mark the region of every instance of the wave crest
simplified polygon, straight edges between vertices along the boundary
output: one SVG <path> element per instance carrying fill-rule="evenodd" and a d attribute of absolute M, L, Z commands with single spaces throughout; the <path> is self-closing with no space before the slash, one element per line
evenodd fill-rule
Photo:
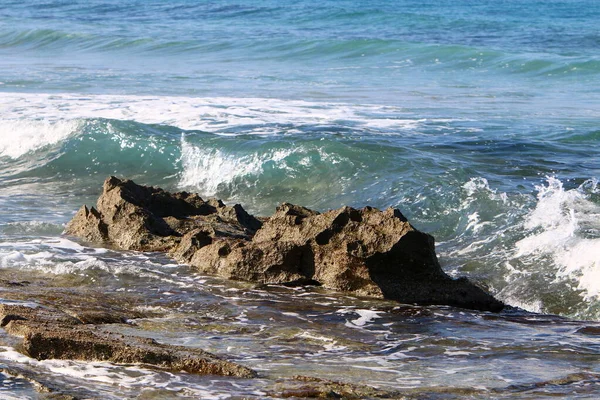
<path fill-rule="evenodd" d="M 547 181 L 547 186 L 538 186 L 538 204 L 528 215 L 523 225 L 529 232 L 528 236 L 516 243 L 516 258 L 528 257 L 532 258 L 549 257 L 555 266 L 555 279 L 574 281 L 586 301 L 598 301 L 600 296 L 600 205 L 590 200 L 590 196 L 600 193 L 597 180 L 588 180 L 576 189 L 566 190 L 558 179 L 551 177 Z"/>
<path fill-rule="evenodd" d="M 39 120 L 14 120 L 0 119 L 0 157 L 8 157 L 12 159 L 16 159 L 28 153 L 33 152 L 48 146 L 54 145 L 68 138 L 76 133 L 82 124 L 79 120 L 61 120 L 57 121 Z"/>

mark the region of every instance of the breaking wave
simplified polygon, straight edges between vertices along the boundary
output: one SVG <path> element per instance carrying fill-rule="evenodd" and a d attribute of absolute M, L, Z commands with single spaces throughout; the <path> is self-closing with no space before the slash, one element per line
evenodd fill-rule
<path fill-rule="evenodd" d="M 485 165 L 485 157 L 509 157 L 515 148 L 528 151 L 532 159 L 545 153 L 543 144 L 524 147 L 520 141 L 500 141 L 482 147 L 476 138 L 479 133 L 470 129 L 470 121 L 420 118 L 394 107 L 261 99 L 112 96 L 6 94 L 0 94 L 1 128 L 0 145 L 0 207 L 11 211 L 0 224 L 0 234 L 58 234 L 61 227 L 82 203 L 93 205 L 105 176 L 118 175 L 171 190 L 188 190 L 242 204 L 256 215 L 270 215 L 278 204 L 286 200 L 320 210 L 348 206 L 399 207 L 417 228 L 432 233 L 438 241 L 438 251 L 443 267 L 452 274 L 465 275 L 484 286 L 506 302 L 526 309 L 583 318 L 600 319 L 600 191 L 597 180 L 580 178 L 568 180 L 558 174 L 525 182 L 519 174 L 509 180 L 510 169 L 498 180 L 496 167 Z M 19 254 L 2 255 L 4 259 L 19 263 Z M 76 268 L 89 268 L 86 263 L 78 263 Z"/>
<path fill-rule="evenodd" d="M 514 258 L 530 268 L 547 269 L 547 284 L 552 288 L 563 286 L 580 295 L 584 302 L 590 305 L 588 311 L 598 319 L 600 308 L 600 210 L 598 180 L 590 179 L 574 189 L 566 190 L 561 181 L 554 177 L 549 177 L 546 185 L 538 186 L 537 205 L 527 215 L 523 224 L 527 236 L 516 242 Z M 561 297 L 559 293 L 554 293 L 555 296 Z"/>

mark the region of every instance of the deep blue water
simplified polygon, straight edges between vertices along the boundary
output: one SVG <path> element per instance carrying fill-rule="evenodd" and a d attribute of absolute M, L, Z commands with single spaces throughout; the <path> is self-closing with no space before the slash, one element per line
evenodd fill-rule
<path fill-rule="evenodd" d="M 23 241 L 59 236 L 63 226 L 82 203 L 93 204 L 105 177 L 112 174 L 171 189 L 185 189 L 239 203 L 256 214 L 269 215 L 280 202 L 294 202 L 323 211 L 346 204 L 354 206 L 399 207 L 415 226 L 436 236 L 441 265 L 450 273 L 470 277 L 512 306 L 579 319 L 600 320 L 600 28 L 600 2 L 591 0 L 369 1 L 132 1 L 12 1 L 0 0 L 0 266 L 18 269 L 21 257 L 42 250 L 21 245 Z M 44 268 L 53 263 L 50 250 Z"/>

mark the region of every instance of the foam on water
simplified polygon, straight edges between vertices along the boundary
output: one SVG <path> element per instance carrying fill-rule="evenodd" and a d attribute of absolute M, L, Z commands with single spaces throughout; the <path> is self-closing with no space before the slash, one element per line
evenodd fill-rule
<path fill-rule="evenodd" d="M 125 275 L 173 284 L 180 287 L 186 287 L 201 284 L 196 277 L 178 280 L 173 278 L 172 273 L 180 265 L 168 263 L 168 259 L 163 260 L 157 259 L 148 254 L 135 252 L 112 252 L 104 248 L 93 248 L 84 246 L 64 238 L 45 237 L 37 239 L 6 242 L 0 242 L 0 267 L 9 269 L 30 270 L 40 271 L 44 273 L 58 275 L 76 275 L 88 277 L 93 279 L 99 275 L 117 277 Z"/>
<path fill-rule="evenodd" d="M 192 187 L 206 195 L 215 195 L 221 189 L 228 189 L 235 191 L 234 186 L 240 186 L 242 192 L 247 191 L 258 182 L 260 178 L 270 173 L 279 174 L 279 176 L 309 178 L 303 175 L 302 170 L 315 167 L 314 163 L 320 163 L 324 166 L 332 166 L 348 160 L 337 154 L 331 154 L 316 145 L 299 145 L 292 148 L 255 149 L 251 150 L 243 148 L 241 154 L 238 148 L 230 150 L 207 147 L 192 144 L 182 135 L 181 144 L 181 160 L 182 169 L 179 182 L 179 187 L 184 188 Z"/>
<path fill-rule="evenodd" d="M 376 319 L 381 318 L 380 314 L 383 312 L 374 310 L 364 309 L 342 309 L 337 311 L 338 314 L 346 315 L 347 314 L 358 314 L 359 318 L 348 320 L 345 325 L 352 328 L 361 328 L 366 327 Z"/>
<path fill-rule="evenodd" d="M 326 352 L 341 352 L 347 349 L 347 346 L 340 345 L 335 338 L 328 337 L 322 335 L 317 332 L 311 331 L 305 331 L 295 336 L 297 338 L 306 339 L 324 343 L 323 344 L 324 350 Z"/>
<path fill-rule="evenodd" d="M 0 304 L 5 305 L 15 305 L 27 307 L 31 308 L 35 308 L 39 307 L 39 304 L 32 302 L 16 300 L 11 300 L 0 298 Z"/>
<path fill-rule="evenodd" d="M 58 121 L 38 120 L 29 119 L 27 120 L 18 120 L 0 119 L 0 157 L 9 157 L 15 159 L 38 149 L 61 142 L 70 136 L 76 133 L 81 124 L 76 120 L 62 120 Z M 1 110 L 0 114 L 3 118 L 7 115 Z M 0 104 L 1 107 L 6 105 Z"/>
<path fill-rule="evenodd" d="M 554 177 L 548 177 L 546 186 L 538 186 L 538 201 L 536 207 L 528 214 L 523 226 L 529 232 L 528 236 L 516 243 L 516 258 L 530 257 L 534 259 L 545 256 L 553 260 L 555 267 L 555 276 L 557 280 L 572 280 L 577 282 L 577 288 L 584 291 L 584 296 L 587 301 L 597 301 L 600 294 L 600 205 L 590 200 L 590 195 L 599 193 L 598 183 L 594 180 L 587 181 L 576 189 L 565 190 L 561 181 Z"/>
<path fill-rule="evenodd" d="M 461 185 L 457 195 L 452 193 L 440 193 L 440 198 L 456 196 L 441 211 L 437 211 L 436 218 L 446 218 L 450 221 L 455 220 L 456 228 L 451 231 L 452 242 L 448 252 L 453 256 L 466 257 L 482 254 L 482 250 L 494 245 L 505 232 L 514 216 L 510 214 L 519 209 L 522 205 L 517 196 L 511 199 L 506 192 L 501 192 L 491 187 L 489 181 L 483 177 L 473 177 Z M 440 242 L 443 248 L 446 243 Z M 494 251 L 501 251 L 497 247 Z"/>
<path fill-rule="evenodd" d="M 45 360 L 41 361 L 25 356 L 9 347 L 0 347 L 0 361 L 11 362 L 32 367 L 39 372 L 46 371 L 61 376 L 83 381 L 90 385 L 101 385 L 98 390 L 110 390 L 111 386 L 116 385 L 122 388 L 153 388 L 154 390 L 163 388 L 176 393 L 185 385 L 180 376 L 166 372 L 158 372 L 130 365 L 126 367 L 106 362 L 87 362 L 67 360 Z M 203 390 L 199 387 L 188 387 L 189 394 L 202 395 L 211 395 L 211 392 Z M 211 396 L 211 398 L 219 398 L 219 396 Z"/>
<path fill-rule="evenodd" d="M 443 218 L 449 226 L 447 241 L 438 241 L 437 248 L 443 268 L 453 276 L 467 276 L 480 283 L 508 305 L 539 313 L 545 312 L 585 319 L 597 319 L 600 302 L 600 280 L 598 275 L 600 270 L 600 208 L 598 182 L 592 178 L 577 186 L 570 182 L 553 176 L 547 178 L 538 184 L 531 184 L 532 195 L 526 190 L 503 192 L 492 186 L 488 180 L 482 177 L 472 178 L 461 186 L 462 191 L 457 193 L 444 193 L 442 199 L 450 200 L 438 212 L 435 218 Z"/>
<path fill-rule="evenodd" d="M 53 122 L 69 120 L 56 128 L 47 128 L 62 132 L 66 130 L 63 126 L 74 127 L 77 123 L 70 121 L 76 119 L 102 118 L 121 120 L 131 120 L 148 124 L 161 124 L 174 126 L 186 130 L 198 130 L 221 133 L 232 133 L 235 127 L 256 127 L 255 134 L 269 134 L 278 133 L 281 129 L 278 124 L 304 125 L 308 124 L 329 125 L 341 122 L 352 126 L 386 130 L 413 129 L 426 120 L 420 119 L 413 119 L 411 114 L 398 107 L 371 105 L 356 105 L 335 103 L 257 98 L 231 98 L 217 97 L 207 98 L 164 96 L 114 95 L 35 94 L 22 93 L 0 93 L 0 113 L 6 120 L 0 129 L 12 129 L 20 124 L 25 132 L 22 136 L 34 142 L 36 129 L 35 124 L 28 121 L 41 121 L 51 127 Z M 62 139 L 72 132 L 67 130 L 66 134 L 47 134 L 56 141 Z M 19 150 L 11 148 L 11 154 L 19 154 Z"/>
<path fill-rule="evenodd" d="M 275 152 L 273 155 L 265 154 L 258 155 L 254 154 L 243 156 L 229 155 L 218 149 L 212 149 L 202 148 L 189 144 L 182 136 L 181 145 L 182 152 L 181 159 L 183 169 L 180 181 L 180 186 L 185 187 L 196 187 L 201 188 L 204 193 L 208 195 L 214 195 L 221 184 L 229 184 L 234 181 L 237 177 L 257 175 L 262 171 L 262 164 L 269 160 L 279 161 L 286 156 L 285 152 Z"/>

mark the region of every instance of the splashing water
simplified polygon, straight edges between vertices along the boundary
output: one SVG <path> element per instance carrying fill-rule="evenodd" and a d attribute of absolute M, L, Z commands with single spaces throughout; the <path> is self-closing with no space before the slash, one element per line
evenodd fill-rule
<path fill-rule="evenodd" d="M 0 119 L 0 157 L 9 157 L 13 159 L 17 159 L 26 154 L 48 146 L 54 145 L 66 139 L 77 132 L 80 127 L 80 122 L 76 120 L 62 120 L 54 122 L 43 120 L 6 120 Z"/>
<path fill-rule="evenodd" d="M 598 181 L 588 180 L 576 189 L 565 190 L 562 183 L 554 177 L 549 177 L 547 186 L 538 186 L 538 205 L 528 214 L 523 227 L 529 232 L 528 236 L 516 243 L 516 257 L 533 259 L 550 258 L 555 266 L 555 279 L 575 281 L 578 289 L 582 290 L 585 301 L 596 302 L 600 293 L 600 205 L 589 200 L 590 196 L 598 193 Z"/>

